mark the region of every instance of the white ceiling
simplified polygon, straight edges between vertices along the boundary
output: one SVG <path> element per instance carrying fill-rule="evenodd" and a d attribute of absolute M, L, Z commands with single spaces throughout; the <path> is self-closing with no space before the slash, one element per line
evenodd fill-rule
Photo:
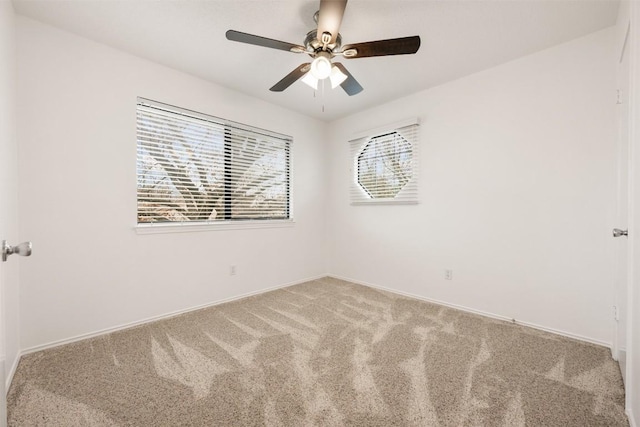
<path fill-rule="evenodd" d="M 352 0 L 348 3 L 340 32 L 345 44 L 416 35 L 422 39 L 420 50 L 414 55 L 353 59 L 341 61 L 365 89 L 360 94 L 350 97 L 339 88 L 316 93 L 299 80 L 282 93 L 269 92 L 269 88 L 301 63 L 310 61 L 308 56 L 228 41 L 225 37 L 226 30 L 232 29 L 302 45 L 305 34 L 315 26 L 312 17 L 320 1 L 298 0 L 219 0 L 215 1 L 71 0 L 14 0 L 15 9 L 19 13 L 131 53 L 319 119 L 329 121 L 514 59 L 613 25 L 617 16 L 618 0 L 465 0 L 412 0 Z"/>

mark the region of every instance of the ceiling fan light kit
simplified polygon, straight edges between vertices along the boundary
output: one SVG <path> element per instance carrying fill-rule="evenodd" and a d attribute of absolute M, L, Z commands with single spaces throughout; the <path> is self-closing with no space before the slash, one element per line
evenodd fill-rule
<path fill-rule="evenodd" d="M 319 11 L 314 15 L 314 19 L 318 25 L 316 29 L 307 33 L 303 46 L 232 30 L 225 32 L 228 40 L 297 53 L 305 53 L 314 59 L 310 64 L 302 64 L 269 89 L 275 92 L 281 92 L 300 79 L 316 91 L 320 80 L 330 79 L 332 89 L 340 85 L 350 97 L 360 92 L 364 89 L 342 64 L 330 61 L 338 55 L 348 59 L 366 57 L 415 54 L 420 46 L 420 37 L 416 36 L 367 42 L 348 45 L 342 47 L 342 39 L 339 30 L 346 6 L 348 0 L 321 0 Z"/>
<path fill-rule="evenodd" d="M 312 62 L 310 72 L 315 78 L 319 80 L 323 80 L 327 78 L 331 75 L 331 71 L 332 65 L 330 59 L 330 53 L 322 51 L 317 54 L 315 58 Z"/>

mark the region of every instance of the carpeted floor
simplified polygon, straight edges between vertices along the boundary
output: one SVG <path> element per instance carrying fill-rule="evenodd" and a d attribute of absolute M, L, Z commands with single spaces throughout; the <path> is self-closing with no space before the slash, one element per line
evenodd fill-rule
<path fill-rule="evenodd" d="M 325 278 L 26 356 L 20 362 L 8 396 L 9 426 L 444 426 L 628 426 L 623 409 L 624 395 L 619 369 L 605 348 L 407 298 L 334 279 Z"/>

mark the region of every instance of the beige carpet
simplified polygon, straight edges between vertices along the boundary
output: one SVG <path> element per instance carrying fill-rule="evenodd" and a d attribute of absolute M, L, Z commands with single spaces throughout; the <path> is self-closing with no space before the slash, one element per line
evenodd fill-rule
<path fill-rule="evenodd" d="M 9 426 L 485 426 L 628 426 L 623 410 L 624 396 L 619 369 L 605 348 L 336 280 L 327 278 L 228 303 L 142 326 L 25 356 L 19 366 L 8 396 Z"/>

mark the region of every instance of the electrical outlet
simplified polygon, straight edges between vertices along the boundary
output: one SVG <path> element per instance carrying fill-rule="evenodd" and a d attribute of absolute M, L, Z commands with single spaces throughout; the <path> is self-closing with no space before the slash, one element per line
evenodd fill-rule
<path fill-rule="evenodd" d="M 613 312 L 614 320 L 619 321 L 619 316 L 618 307 L 614 305 L 613 308 Z"/>
<path fill-rule="evenodd" d="M 230 268 L 230 275 L 232 275 L 232 276 L 237 274 L 237 269 L 236 265 L 231 265 Z"/>
<path fill-rule="evenodd" d="M 444 276 L 445 280 L 452 280 L 453 271 L 450 269 L 445 269 L 445 271 Z"/>

